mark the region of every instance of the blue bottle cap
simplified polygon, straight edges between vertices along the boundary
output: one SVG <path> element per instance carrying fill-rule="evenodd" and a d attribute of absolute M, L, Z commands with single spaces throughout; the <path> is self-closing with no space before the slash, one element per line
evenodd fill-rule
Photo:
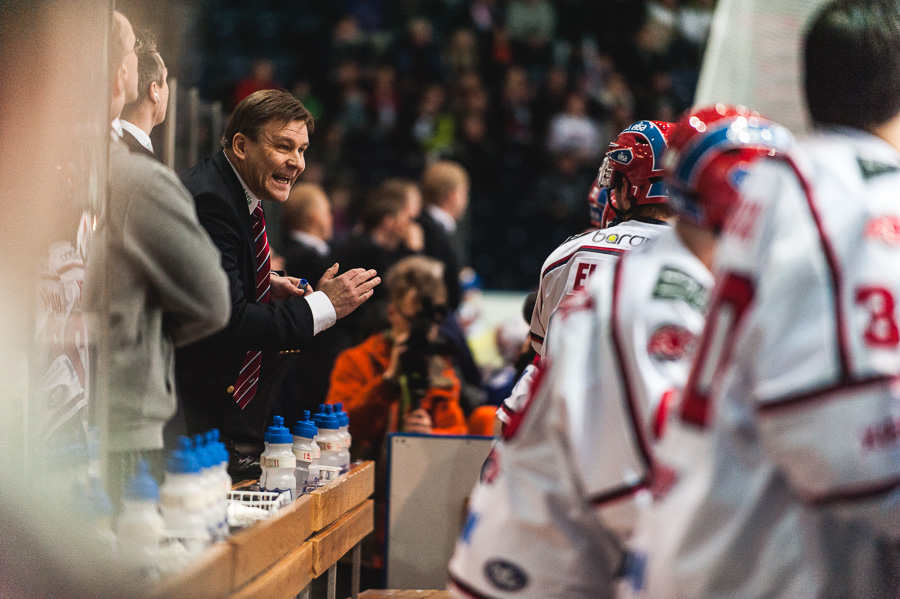
<path fill-rule="evenodd" d="M 227 450 L 224 443 L 219 440 L 219 433 L 218 429 L 212 429 L 206 432 L 206 444 L 209 452 L 212 447 L 212 456 L 213 454 L 215 464 L 227 463 L 229 458 Z"/>
<path fill-rule="evenodd" d="M 141 501 L 159 501 L 159 495 L 157 483 L 149 473 L 149 467 L 145 460 L 140 459 L 138 465 L 138 472 L 129 482 L 124 491 L 123 496 L 125 499 Z"/>
<path fill-rule="evenodd" d="M 182 436 L 178 438 L 178 449 L 171 452 L 166 467 L 166 471 L 173 474 L 199 473 L 201 468 L 198 460 L 192 448 L 190 438 Z"/>
<path fill-rule="evenodd" d="M 212 466 L 215 462 L 211 450 L 206 444 L 205 436 L 201 434 L 197 434 L 193 436 L 194 446 L 194 453 L 202 470 Z"/>
<path fill-rule="evenodd" d="M 303 415 L 303 420 L 297 421 L 291 430 L 292 434 L 299 437 L 313 439 L 317 433 L 316 423 L 310 420 L 310 413 L 308 410 L 304 410 Z"/>
<path fill-rule="evenodd" d="M 334 404 L 335 408 L 335 413 L 338 419 L 340 426 L 349 426 L 349 415 L 343 409 L 343 402 L 339 402 Z"/>

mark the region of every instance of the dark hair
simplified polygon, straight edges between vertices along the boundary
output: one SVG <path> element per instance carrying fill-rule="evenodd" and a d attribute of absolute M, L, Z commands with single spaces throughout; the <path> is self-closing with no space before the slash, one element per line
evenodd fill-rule
<path fill-rule="evenodd" d="M 306 124 L 309 133 L 312 133 L 314 122 L 312 115 L 301 102 L 288 92 L 283 90 L 262 90 L 253 93 L 242 100 L 235 108 L 226 125 L 221 144 L 223 148 L 230 148 L 234 137 L 237 133 L 241 133 L 254 141 L 258 141 L 260 131 L 270 122 L 274 121 L 283 126 L 291 122 L 302 121 Z"/>
<path fill-rule="evenodd" d="M 862 129 L 868 129 L 886 122 L 900 113 L 900 12 L 896 0 L 839 0 L 830 3 L 818 13 L 805 35 L 805 89 L 807 104 L 813 121 L 818 124 L 844 125 Z"/>
<path fill-rule="evenodd" d="M 129 116 L 141 105 L 150 86 L 154 82 L 162 86 L 165 73 L 165 67 L 157 48 L 155 39 L 148 32 L 140 32 L 137 36 L 136 48 L 135 50 L 138 61 L 138 98 L 124 107 L 122 112 L 123 118 Z"/>
<path fill-rule="evenodd" d="M 386 218 L 400 213 L 406 208 L 408 201 L 408 194 L 405 186 L 397 185 L 395 181 L 389 180 L 384 182 L 369 193 L 361 209 L 360 222 L 365 232 L 370 232 L 377 228 Z"/>

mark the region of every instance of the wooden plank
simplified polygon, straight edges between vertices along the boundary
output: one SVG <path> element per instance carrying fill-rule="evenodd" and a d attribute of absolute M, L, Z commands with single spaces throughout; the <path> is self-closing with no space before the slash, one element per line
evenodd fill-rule
<path fill-rule="evenodd" d="M 453 595 L 450 591 L 434 590 L 367 590 L 359 594 L 360 599 L 455 599 Z"/>
<path fill-rule="evenodd" d="M 230 537 L 228 541 L 234 551 L 234 575 L 233 588 L 241 587 L 305 541 L 312 533 L 312 500 L 306 495 L 279 510 L 277 514 L 252 526 Z"/>
<path fill-rule="evenodd" d="M 313 574 L 317 577 L 324 573 L 355 545 L 374 529 L 374 500 L 365 500 L 362 504 L 310 539 L 314 551 Z"/>
<path fill-rule="evenodd" d="M 313 553 L 313 546 L 308 542 L 295 549 L 258 577 L 231 595 L 231 599 L 257 599 L 263 597 L 267 599 L 293 599 L 312 581 Z"/>
<path fill-rule="evenodd" d="M 150 595 L 155 599 L 171 599 L 184 597 L 188 589 L 191 598 L 202 599 L 211 599 L 225 596 L 232 588 L 234 572 L 234 554 L 232 545 L 223 542 L 214 545 L 208 549 L 194 562 L 184 570 L 166 578 L 160 582 L 159 587 Z"/>
<path fill-rule="evenodd" d="M 321 531 L 337 520 L 344 514 L 359 505 L 374 492 L 375 469 L 372 460 L 360 464 L 327 485 L 309 494 L 313 503 L 312 522 L 314 531 Z"/>

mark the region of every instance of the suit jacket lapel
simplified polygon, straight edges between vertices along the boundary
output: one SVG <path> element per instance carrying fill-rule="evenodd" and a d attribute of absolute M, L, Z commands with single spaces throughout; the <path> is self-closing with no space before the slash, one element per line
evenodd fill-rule
<path fill-rule="evenodd" d="M 236 211 L 245 233 L 248 242 L 253 248 L 253 241 L 252 226 L 246 198 L 243 188 L 234 170 L 223 152 L 218 152 L 212 158 L 213 162 L 220 173 L 229 193 L 233 207 Z"/>

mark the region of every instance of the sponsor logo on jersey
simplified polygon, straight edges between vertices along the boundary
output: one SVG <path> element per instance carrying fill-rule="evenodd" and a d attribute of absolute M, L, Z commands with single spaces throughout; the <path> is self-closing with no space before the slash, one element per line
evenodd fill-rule
<path fill-rule="evenodd" d="M 649 124 L 647 121 L 640 121 L 630 126 L 626 131 L 632 131 L 643 132 L 648 128 Z"/>
<path fill-rule="evenodd" d="M 693 352 L 696 346 L 696 336 L 685 328 L 679 325 L 669 324 L 658 327 L 650 336 L 647 349 L 650 356 L 661 360 L 671 361 L 680 359 Z"/>
<path fill-rule="evenodd" d="M 577 262 L 575 266 L 575 278 L 573 287 L 573 291 L 577 291 L 583 288 L 587 280 L 597 267 L 596 263 Z"/>
<path fill-rule="evenodd" d="M 518 566 L 508 560 L 500 559 L 494 559 L 485 563 L 484 570 L 484 574 L 493 585 L 499 589 L 508 592 L 515 592 L 524 589 L 528 584 L 528 577 L 524 571 Z"/>
<path fill-rule="evenodd" d="M 870 220 L 866 225 L 864 231 L 864 238 L 879 241 L 890 246 L 896 246 L 900 245 L 900 217 L 892 215 L 883 215 Z"/>
<path fill-rule="evenodd" d="M 605 230 L 596 231 L 591 239 L 595 243 L 605 243 L 613 245 L 627 245 L 631 247 L 638 247 L 644 244 L 649 239 L 645 236 L 626 233 L 622 234 L 605 229 Z"/>
<path fill-rule="evenodd" d="M 460 542 L 466 545 L 470 545 L 472 534 L 480 519 L 479 515 L 475 512 L 469 511 L 468 513 L 460 534 Z"/>
<path fill-rule="evenodd" d="M 862 447 L 867 451 L 883 451 L 889 448 L 893 448 L 900 444 L 900 418 L 894 418 L 888 417 L 881 422 L 867 427 L 863 432 L 861 439 Z"/>
<path fill-rule="evenodd" d="M 682 300 L 699 312 L 705 315 L 708 303 L 709 289 L 685 272 L 674 267 L 666 266 L 661 269 L 658 279 L 654 287 L 652 296 L 657 299 L 672 300 Z"/>
<path fill-rule="evenodd" d="M 482 465 L 480 479 L 481 483 L 488 486 L 494 482 L 499 473 L 499 461 L 495 450 L 492 449 Z"/>

